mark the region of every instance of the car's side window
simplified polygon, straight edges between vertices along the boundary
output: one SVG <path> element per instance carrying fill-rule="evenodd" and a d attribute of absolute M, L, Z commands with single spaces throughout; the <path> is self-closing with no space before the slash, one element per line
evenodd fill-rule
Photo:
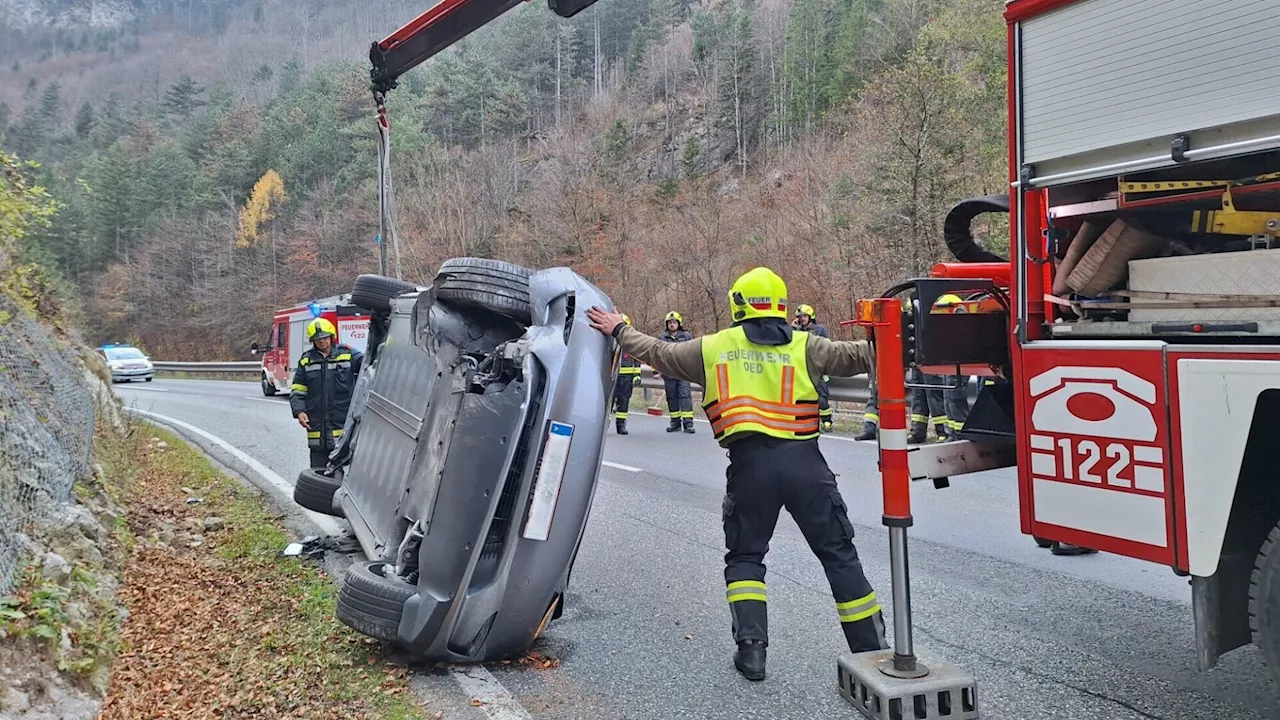
<path fill-rule="evenodd" d="M 281 323 L 278 324 L 277 335 L 275 346 L 277 348 L 283 348 L 287 346 L 287 323 Z"/>

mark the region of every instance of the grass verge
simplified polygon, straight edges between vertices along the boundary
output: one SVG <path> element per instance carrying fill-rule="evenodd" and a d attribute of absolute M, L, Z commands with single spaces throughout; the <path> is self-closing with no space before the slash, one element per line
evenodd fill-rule
<path fill-rule="evenodd" d="M 423 711 L 409 691 L 404 669 L 382 664 L 379 644 L 343 627 L 333 615 L 335 584 L 317 566 L 278 554 L 290 539 L 261 494 L 213 468 L 205 456 L 171 434 L 144 423 L 126 444 L 136 467 L 123 492 L 133 544 L 120 594 L 130 609 L 101 720 L 150 717 L 215 718 L 375 718 L 393 720 L 423 717 Z"/>

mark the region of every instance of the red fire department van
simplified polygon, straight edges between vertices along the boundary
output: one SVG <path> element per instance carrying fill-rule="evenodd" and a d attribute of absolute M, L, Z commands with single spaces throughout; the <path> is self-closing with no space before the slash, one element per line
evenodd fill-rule
<path fill-rule="evenodd" d="M 964 211 L 943 229 L 957 261 L 893 290 L 908 297 L 904 361 L 932 372 L 988 376 L 958 443 L 913 449 L 909 457 L 914 479 L 935 478 L 1016 463 L 1023 533 L 1159 563 L 1190 579 L 1199 664 L 1208 669 L 1226 652 L 1253 641 L 1280 678 L 1280 360 L 1280 42 L 1280 3 L 1269 0 L 1010 0 L 1006 7 L 1009 56 L 1010 194 L 969 201 L 1010 215 L 1009 261 L 973 246 Z M 961 314 L 941 307 L 936 298 L 949 293 L 980 301 Z"/>
<path fill-rule="evenodd" d="M 307 347 L 305 332 L 306 324 L 316 318 L 323 317 L 333 323 L 338 333 L 337 341 L 363 352 L 367 341 L 369 317 L 366 311 L 351 304 L 349 294 L 316 300 L 276 311 L 267 344 L 262 346 L 255 342 L 250 348 L 253 354 L 262 356 L 261 383 L 263 394 L 269 396 L 288 392 L 296 363 Z"/>

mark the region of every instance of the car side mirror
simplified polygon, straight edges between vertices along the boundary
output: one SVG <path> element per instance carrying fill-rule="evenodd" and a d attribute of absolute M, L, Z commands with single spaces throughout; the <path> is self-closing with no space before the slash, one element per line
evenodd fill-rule
<path fill-rule="evenodd" d="M 259 343 L 255 342 L 251 344 L 251 354 L 255 355 L 258 354 L 260 348 Z"/>

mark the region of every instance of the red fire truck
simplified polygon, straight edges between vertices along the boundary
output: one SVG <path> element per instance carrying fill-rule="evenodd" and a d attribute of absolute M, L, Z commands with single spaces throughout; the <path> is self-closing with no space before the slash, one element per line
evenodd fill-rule
<path fill-rule="evenodd" d="M 313 319 L 322 317 L 333 323 L 338 333 L 337 341 L 363 352 L 367 341 L 369 317 L 368 312 L 351 304 L 349 294 L 316 300 L 276 311 L 266 345 L 253 344 L 250 349 L 253 354 L 262 356 L 261 383 L 263 394 L 269 396 L 288 392 L 295 364 L 306 348 L 305 325 Z"/>
<path fill-rule="evenodd" d="M 946 243 L 960 262 L 939 264 L 929 277 L 906 282 L 885 293 L 902 298 L 904 356 L 878 359 L 937 374 L 986 378 L 959 442 L 910 450 L 910 477 L 943 484 L 955 474 L 1017 464 L 1023 533 L 1159 563 L 1190 579 L 1199 664 L 1208 669 L 1224 653 L 1253 641 L 1274 673 L 1280 665 L 1280 334 L 1280 49 L 1280 3 L 1268 0 L 1011 0 L 1006 5 L 1009 57 L 1010 194 L 960 202 L 945 222 Z M 1009 212 L 1011 234 L 1007 259 L 974 244 L 967 222 L 981 212 Z M 936 301 L 949 293 L 971 301 L 960 305 Z"/>

